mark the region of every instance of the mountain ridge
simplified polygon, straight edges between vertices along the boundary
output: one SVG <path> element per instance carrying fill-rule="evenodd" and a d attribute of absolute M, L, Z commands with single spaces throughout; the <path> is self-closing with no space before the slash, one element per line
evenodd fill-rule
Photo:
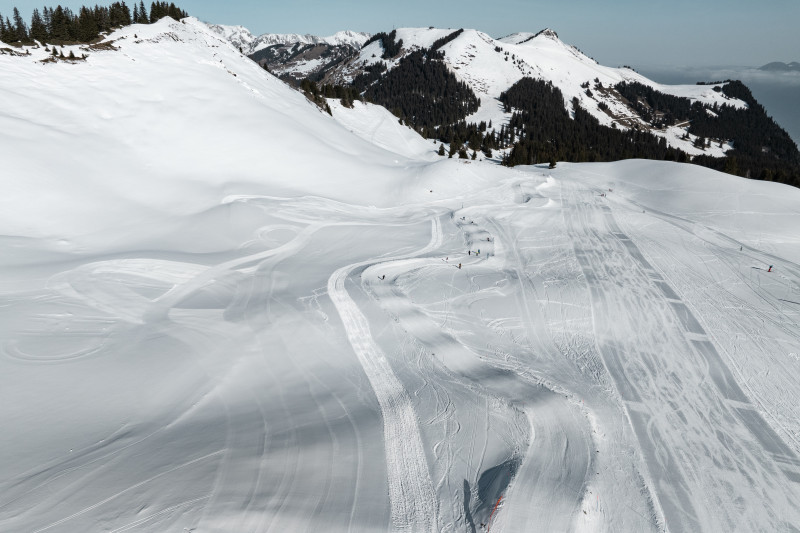
<path fill-rule="evenodd" d="M 800 72 L 800 62 L 792 62 L 788 63 L 780 62 L 772 62 L 762 66 L 758 70 L 767 71 L 785 71 Z"/>
<path fill-rule="evenodd" d="M 370 37 L 370 33 L 358 32 L 351 30 L 341 30 L 330 36 L 322 37 L 310 34 L 303 34 L 289 33 L 285 34 L 267 33 L 256 35 L 244 26 L 234 26 L 207 24 L 210 29 L 229 40 L 234 45 L 241 48 L 246 55 L 251 55 L 269 46 L 278 45 L 307 44 L 326 44 L 334 46 L 351 46 L 358 49 Z"/>
<path fill-rule="evenodd" d="M 509 164 L 539 162 L 554 157 L 580 161 L 609 160 L 621 157 L 644 157 L 693 162 L 747 176 L 796 182 L 799 170 L 796 144 L 763 111 L 748 89 L 730 81 L 679 85 L 660 84 L 627 67 L 605 67 L 573 45 L 562 42 L 552 27 L 536 32 L 519 32 L 496 39 L 478 29 L 398 28 L 373 35 L 356 53 L 350 46 L 333 49 L 327 45 L 275 45 L 250 56 L 286 80 L 299 86 L 304 79 L 324 85 L 356 86 L 361 95 L 385 106 L 425 136 L 452 145 L 448 153 L 460 153 L 466 139 L 473 154 L 480 148 L 488 157 L 494 154 Z M 525 124 L 519 116 L 510 131 L 510 120 L 521 111 L 501 102 L 504 94 L 527 79 L 538 80 L 555 88 L 559 95 L 547 105 L 560 101 L 566 114 L 574 120 L 578 114 L 588 122 L 576 131 L 570 122 L 555 131 L 584 132 L 581 140 L 561 138 L 562 148 L 548 147 L 540 142 L 508 158 L 510 150 L 543 124 L 540 120 Z M 462 95 L 441 94 L 444 84 Z M 581 149 L 578 145 L 605 146 L 600 154 L 597 148 Z M 545 93 L 528 85 L 522 91 Z M 445 109 L 433 109 L 438 103 L 449 102 Z M 725 162 L 731 154 L 742 160 L 741 168 L 736 159 Z M 619 148 L 633 142 L 635 150 Z M 457 88 L 463 83 L 472 96 Z M 625 132 L 624 139 L 611 130 Z M 392 88 L 376 88 L 387 82 Z M 571 144 L 574 148 L 564 149 L 562 144 Z M 440 83 L 439 89 L 426 85 Z M 749 119 L 751 128 L 742 127 Z M 550 120 L 563 120 L 550 114 Z"/>

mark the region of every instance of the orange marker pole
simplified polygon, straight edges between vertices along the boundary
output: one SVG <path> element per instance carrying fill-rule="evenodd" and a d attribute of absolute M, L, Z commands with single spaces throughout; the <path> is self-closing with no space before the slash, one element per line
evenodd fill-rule
<path fill-rule="evenodd" d="M 497 501 L 490 515 L 489 520 L 487 526 L 487 533 L 489 530 L 489 528 L 491 524 L 491 520 L 495 512 L 501 501 L 503 496 L 500 496 Z"/>

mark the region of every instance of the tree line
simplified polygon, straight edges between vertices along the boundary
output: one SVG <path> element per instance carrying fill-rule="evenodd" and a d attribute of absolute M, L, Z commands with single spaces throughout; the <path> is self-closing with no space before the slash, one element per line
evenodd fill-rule
<path fill-rule="evenodd" d="M 600 124 L 596 118 L 580 106 L 576 97 L 571 103 L 575 118 L 569 118 L 562 92 L 550 82 L 525 77 L 501 94 L 500 99 L 507 112 L 513 112 L 504 134 L 504 143 L 512 145 L 512 150 L 503 158 L 503 164 L 510 166 L 564 160 L 579 162 L 613 161 L 634 158 L 668 160 L 685 162 L 689 159 L 686 153 L 667 145 L 666 140 L 645 132 L 609 128 Z"/>
<path fill-rule="evenodd" d="M 135 4 L 132 11 L 125 2 L 115 2 L 108 6 L 81 7 L 76 14 L 70 8 L 59 5 L 54 8 L 46 6 L 40 12 L 38 8 L 34 8 L 29 25 L 24 21 L 17 8 L 13 7 L 13 20 L 0 16 L 0 40 L 7 43 L 30 43 L 34 42 L 63 44 L 71 42 L 88 43 L 98 38 L 101 33 L 135 23 L 144 24 L 154 23 L 164 17 L 169 16 L 177 20 L 188 16 L 187 12 L 177 7 L 174 3 L 160 2 L 151 2 L 149 11 L 145 6 L 144 1 L 140 0 L 139 4 Z"/>
<path fill-rule="evenodd" d="M 387 72 L 385 66 L 373 67 L 353 80 L 353 86 L 364 95 L 367 100 L 386 107 L 405 122 L 429 137 L 433 136 L 433 129 L 437 127 L 457 123 L 478 109 L 480 101 L 466 83 L 459 81 L 444 63 L 442 53 L 428 50 L 416 50 L 402 58 L 396 67 Z"/>
<path fill-rule="evenodd" d="M 748 108 L 738 108 L 728 104 L 708 106 L 679 97 L 664 94 L 647 86 L 633 82 L 619 84 L 615 87 L 621 95 L 630 101 L 634 108 L 655 125 L 659 122 L 657 115 L 662 112 L 667 125 L 674 124 L 676 120 L 689 121 L 688 133 L 698 136 L 697 146 L 702 147 L 712 139 L 733 141 L 733 149 L 726 153 L 727 157 L 720 158 L 704 155 L 693 157 L 692 162 L 718 170 L 746 177 L 800 186 L 800 152 L 795 142 L 765 111 L 742 82 L 728 80 L 720 87 L 713 88 L 728 97 L 743 100 Z"/>
<path fill-rule="evenodd" d="M 462 34 L 464 32 L 463 28 L 453 32 L 446 36 L 438 39 L 434 41 L 430 48 L 431 51 L 435 51 L 452 41 Z"/>
<path fill-rule="evenodd" d="M 391 59 L 399 55 L 403 45 L 402 39 L 396 42 L 396 30 L 392 30 L 389 34 L 382 32 L 376 33 L 367 40 L 362 47 L 362 49 L 373 42 L 380 41 L 384 50 L 382 55 L 382 59 Z"/>

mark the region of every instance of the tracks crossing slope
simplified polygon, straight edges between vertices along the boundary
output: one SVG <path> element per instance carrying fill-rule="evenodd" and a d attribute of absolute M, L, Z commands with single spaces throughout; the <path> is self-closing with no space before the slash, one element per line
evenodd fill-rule
<path fill-rule="evenodd" d="M 583 270 L 590 293 L 598 348 L 623 402 L 650 476 L 651 489 L 660 505 L 668 531 L 697 531 L 721 527 L 757 531 L 778 530 L 799 519 L 796 504 L 798 495 L 797 459 L 761 416 L 738 385 L 697 318 L 617 224 L 611 209 L 594 190 L 565 182 L 563 198 L 565 214 L 577 259 Z M 776 488 L 766 497 L 753 486 L 756 478 L 758 486 Z M 736 504 L 742 501 L 763 501 L 761 509 Z M 703 500 L 714 505 L 696 505 Z M 705 370 L 699 377 L 696 368 Z"/>

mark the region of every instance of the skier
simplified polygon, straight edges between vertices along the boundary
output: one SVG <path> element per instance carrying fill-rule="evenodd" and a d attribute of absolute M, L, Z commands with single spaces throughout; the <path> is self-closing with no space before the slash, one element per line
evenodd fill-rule
<path fill-rule="evenodd" d="M 458 265 L 458 269 L 461 269 L 462 268 L 462 264 L 460 262 Z"/>
<path fill-rule="evenodd" d="M 471 250 L 468 250 L 468 255 L 471 255 Z"/>
<path fill-rule="evenodd" d="M 772 272 L 773 265 L 770 265 L 768 271 L 768 272 Z"/>

